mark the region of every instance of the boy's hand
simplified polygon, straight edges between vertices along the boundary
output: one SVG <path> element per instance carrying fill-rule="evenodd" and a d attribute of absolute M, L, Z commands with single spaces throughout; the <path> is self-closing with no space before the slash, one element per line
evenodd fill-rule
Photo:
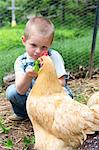
<path fill-rule="evenodd" d="M 26 70 L 26 74 L 30 77 L 32 78 L 36 78 L 38 75 L 37 71 L 33 70 L 32 66 L 31 69 L 29 66 Z"/>
<path fill-rule="evenodd" d="M 26 74 L 30 77 L 32 78 L 36 78 L 38 75 L 39 68 L 40 66 L 40 61 L 39 60 L 35 60 L 34 62 L 34 66 L 32 67 L 33 66 L 28 66 L 26 69 Z"/>

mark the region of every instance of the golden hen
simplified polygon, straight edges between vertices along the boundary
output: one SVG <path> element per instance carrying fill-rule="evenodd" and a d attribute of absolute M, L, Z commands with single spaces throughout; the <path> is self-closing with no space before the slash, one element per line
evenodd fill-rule
<path fill-rule="evenodd" d="M 36 81 L 28 97 L 26 106 L 28 115 L 33 125 L 33 127 L 35 135 L 35 148 L 38 150 L 74 150 L 78 148 L 83 142 L 87 138 L 87 134 L 91 134 L 95 132 L 95 131 L 99 131 L 99 115 L 97 107 L 99 108 L 99 104 L 93 103 L 95 104 L 90 107 L 89 107 L 76 101 L 75 101 L 67 95 L 63 88 L 60 84 L 57 77 L 54 65 L 50 57 L 48 56 L 42 56 L 40 59 L 42 66 L 39 71 L 37 80 Z M 93 106 L 98 105 L 95 107 Z"/>

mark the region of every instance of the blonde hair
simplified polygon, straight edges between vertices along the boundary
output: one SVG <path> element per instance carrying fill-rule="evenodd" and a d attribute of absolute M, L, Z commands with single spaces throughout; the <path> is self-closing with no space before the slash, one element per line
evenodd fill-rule
<path fill-rule="evenodd" d="M 54 33 L 54 26 L 52 22 L 48 19 L 40 16 L 41 17 L 36 17 L 38 16 L 34 17 L 31 17 L 27 23 L 26 26 L 24 36 L 25 34 L 26 39 L 28 39 L 31 35 L 32 34 L 34 33 L 32 32 L 37 32 L 44 36 L 51 36 L 53 41 Z"/>

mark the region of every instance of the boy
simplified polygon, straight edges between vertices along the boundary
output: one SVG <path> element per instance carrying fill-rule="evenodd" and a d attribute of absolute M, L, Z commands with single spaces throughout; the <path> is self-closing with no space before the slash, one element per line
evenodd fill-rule
<path fill-rule="evenodd" d="M 27 22 L 24 35 L 22 37 L 22 42 L 26 49 L 26 53 L 25 53 L 17 58 L 15 62 L 14 68 L 15 70 L 15 85 L 12 85 L 8 87 L 6 92 L 7 98 L 10 102 L 12 106 L 14 113 L 13 115 L 9 117 L 9 119 L 14 120 L 21 120 L 27 118 L 26 106 L 26 102 L 28 94 L 32 87 L 35 81 L 37 76 L 37 72 L 33 71 L 34 60 L 38 59 L 44 52 L 48 52 L 48 54 L 51 58 L 53 61 L 53 62 L 55 65 L 56 70 L 59 81 L 69 95 L 72 97 L 72 94 L 70 90 L 66 85 L 65 79 L 66 73 L 64 66 L 64 63 L 62 58 L 58 52 L 50 49 L 50 47 L 52 43 L 54 35 L 54 25 L 48 19 L 41 17 L 33 17 Z"/>

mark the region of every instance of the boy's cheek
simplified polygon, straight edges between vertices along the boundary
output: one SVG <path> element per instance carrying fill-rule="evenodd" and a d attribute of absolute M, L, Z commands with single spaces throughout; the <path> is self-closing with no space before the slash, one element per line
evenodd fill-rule
<path fill-rule="evenodd" d="M 29 48 L 29 51 L 32 53 L 34 53 L 35 50 L 33 48 Z"/>

